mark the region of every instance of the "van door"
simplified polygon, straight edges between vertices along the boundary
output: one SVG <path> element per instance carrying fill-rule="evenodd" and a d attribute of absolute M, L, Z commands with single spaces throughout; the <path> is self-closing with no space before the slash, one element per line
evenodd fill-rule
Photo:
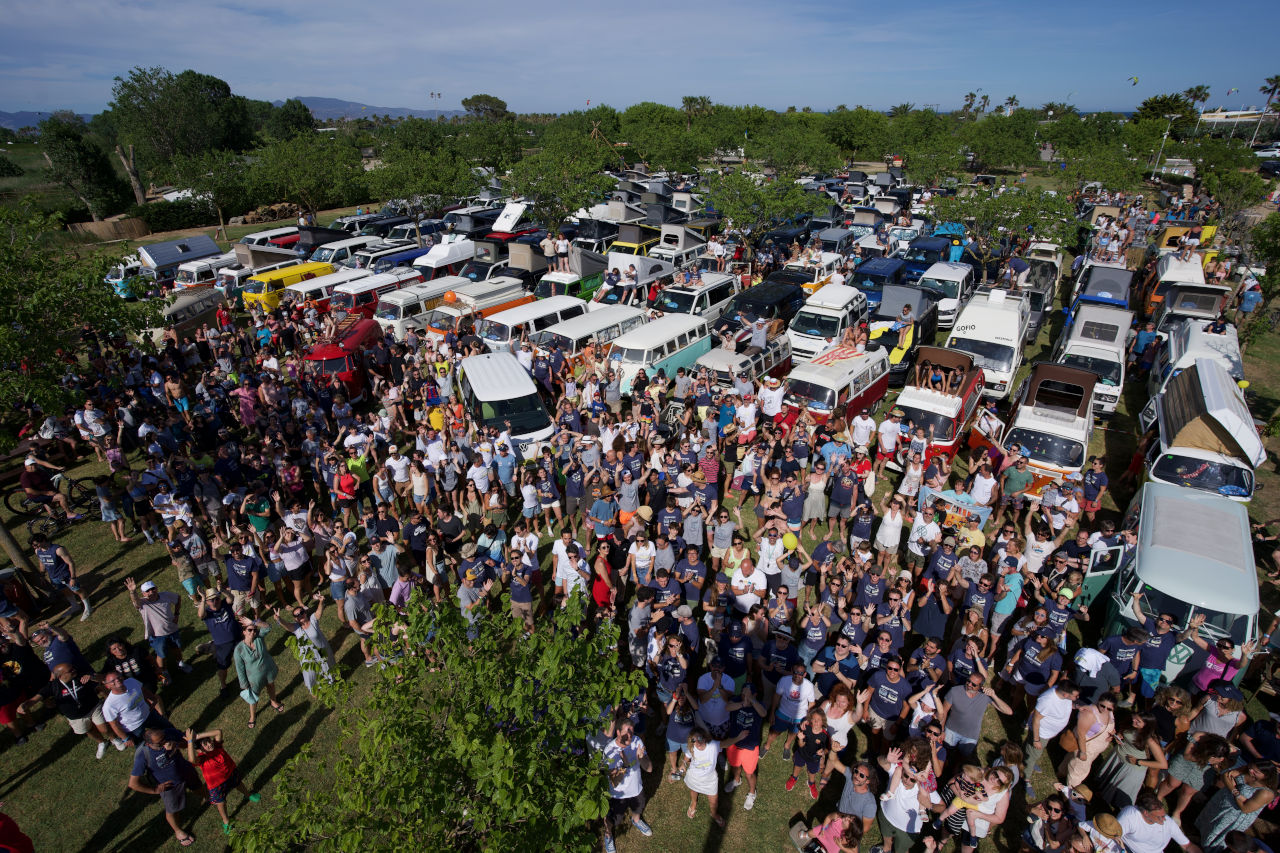
<path fill-rule="evenodd" d="M 1127 547 L 1123 543 L 1102 549 L 1095 548 L 1090 554 L 1089 562 L 1077 601 L 1082 605 L 1087 606 L 1100 599 L 1117 571 L 1124 565 Z"/>

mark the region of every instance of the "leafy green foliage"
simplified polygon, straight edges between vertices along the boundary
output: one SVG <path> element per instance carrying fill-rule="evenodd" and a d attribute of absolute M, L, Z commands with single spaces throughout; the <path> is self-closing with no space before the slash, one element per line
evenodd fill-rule
<path fill-rule="evenodd" d="M 511 119 L 472 122 L 465 125 L 461 131 L 463 138 L 457 141 L 459 150 L 464 151 L 478 164 L 489 168 L 499 173 L 504 172 L 520 159 L 522 142 L 519 129 L 515 121 Z"/>
<path fill-rule="evenodd" d="M 232 94 L 227 83 L 215 77 L 188 70 L 176 75 L 162 68 L 135 68 L 127 76 L 115 78 L 111 110 L 120 141 L 134 145 L 140 162 L 148 169 L 161 168 L 178 155 L 195 155 L 211 149 L 245 150 L 252 143 L 252 133 L 245 99 Z"/>
<path fill-rule="evenodd" d="M 1073 205 L 1065 196 L 1034 189 L 1005 192 L 999 195 L 982 191 L 971 194 L 936 198 L 932 209 L 938 221 L 964 222 L 977 242 L 974 251 L 984 267 L 1001 254 L 1001 239 L 1031 236 L 1061 245 L 1069 244 L 1074 236 L 1075 222 Z"/>
<path fill-rule="evenodd" d="M 265 116 L 264 129 L 269 136 L 278 140 L 287 139 L 302 133 L 315 132 L 315 120 L 309 108 L 298 99 L 288 99 L 278 108 L 274 108 Z"/>
<path fill-rule="evenodd" d="M 1061 192 L 1077 192 L 1086 182 L 1097 181 L 1110 191 L 1130 191 L 1139 186 L 1142 180 L 1142 164 L 1129 157 L 1126 151 L 1118 145 L 1105 146 L 1085 144 L 1079 147 L 1064 146 L 1056 150 L 1057 158 L 1067 166 L 1061 169 L 1055 161 L 1052 174 Z"/>
<path fill-rule="evenodd" d="M 1220 230 L 1226 239 L 1233 242 L 1244 236 L 1246 224 L 1241 215 L 1244 210 L 1264 201 L 1269 184 L 1255 173 L 1229 169 L 1211 171 L 1203 177 L 1203 186 L 1220 206 L 1218 222 Z"/>
<path fill-rule="evenodd" d="M 887 151 L 889 136 L 889 120 L 883 113 L 859 107 L 852 110 L 835 112 L 827 117 L 826 134 L 829 140 L 839 148 L 842 153 L 854 159 L 880 160 Z M 910 113 L 909 109 L 902 114 Z"/>
<path fill-rule="evenodd" d="M 961 137 L 968 149 L 974 154 L 976 163 L 986 167 L 1011 167 L 1019 169 L 1036 162 L 1038 156 L 1035 141 L 1036 124 L 1032 112 L 1021 111 L 1013 115 L 1007 116 L 993 114 L 963 126 Z"/>
<path fill-rule="evenodd" d="M 512 192 L 532 199 L 535 218 L 548 230 L 554 229 L 577 210 L 589 207 L 606 198 L 615 181 L 603 172 L 613 154 L 589 137 L 562 137 L 538 152 L 526 157 L 513 167 L 509 181 Z"/>
<path fill-rule="evenodd" d="M 114 259 L 105 256 L 83 257 L 72 251 L 52 250 L 45 235 L 61 228 L 59 219 L 36 212 L 30 198 L 20 208 L 0 207 L 0 362 L 7 366 L 0 374 L 0 411 L 10 412 L 23 403 L 36 403 L 46 411 L 60 411 L 72 398 L 60 384 L 64 369 L 63 353 L 77 349 L 82 324 L 90 324 L 95 330 L 130 333 L 150 324 L 155 318 L 154 308 L 131 306 L 114 295 L 102 280 Z M 2 442 L 7 447 L 13 438 L 13 423 L 5 420 Z"/>
<path fill-rule="evenodd" d="M 379 675 L 379 682 L 358 701 L 347 684 L 323 687 L 317 695 L 337 713 L 341 735 L 335 752 L 320 756 L 307 748 L 279 774 L 272 808 L 233 837 L 233 848 L 250 853 L 299 846 L 326 852 L 359 849 L 411 851 L 444 849 L 489 851 L 542 850 L 590 851 L 598 843 L 593 824 L 606 813 L 609 789 L 599 757 L 586 743 L 603 728 L 605 710 L 642 689 L 644 675 L 617 666 L 618 626 L 607 622 L 593 629 L 584 628 L 582 596 L 550 614 L 531 636 L 522 638 L 523 624 L 510 616 L 507 595 L 494 613 L 481 617 L 477 637 L 470 639 L 456 603 L 426 604 L 416 593 L 393 641 L 385 612 L 379 621 L 375 645 L 383 654 L 404 653 Z"/>
<path fill-rule="evenodd" d="M 752 138 L 747 147 L 749 157 L 762 160 L 776 170 L 780 179 L 793 178 L 803 172 L 829 172 L 839 167 L 842 162 L 838 148 L 829 141 L 823 131 L 819 117 L 799 114 L 778 123 L 766 132 Z"/>
<path fill-rule="evenodd" d="M 188 198 L 172 201 L 162 200 L 140 205 L 134 205 L 128 209 L 129 215 L 143 220 L 154 234 L 173 230 L 202 227 L 217 223 L 218 219 L 217 211 L 207 200 L 196 198 Z"/>
<path fill-rule="evenodd" d="M 123 209 L 129 192 L 112 167 L 105 152 L 89 134 L 87 127 L 82 119 L 70 111 L 59 111 L 40 123 L 41 149 L 47 160 L 50 178 L 63 186 L 80 199 L 96 221 Z"/>
<path fill-rule="evenodd" d="M 814 212 L 830 203 L 828 199 L 805 191 L 792 180 L 781 179 L 763 183 L 741 172 L 734 171 L 726 174 L 712 174 L 707 178 L 707 196 L 716 210 L 722 213 L 733 226 L 750 233 L 775 222 L 785 221 L 799 212 Z"/>
<path fill-rule="evenodd" d="M 258 199 L 268 199 L 294 202 L 309 212 L 361 199 L 366 194 L 364 173 L 359 151 L 339 139 L 331 139 L 321 134 L 312 134 L 278 142 L 254 152 L 248 178 L 252 196 Z"/>
<path fill-rule="evenodd" d="M 251 204 L 244 157 L 229 151 L 208 151 L 197 155 L 179 156 L 172 161 L 170 169 L 175 185 L 191 190 L 206 210 L 211 206 L 216 213 L 218 224 L 222 225 L 226 216 L 237 215 L 247 209 Z"/>
<path fill-rule="evenodd" d="M 14 163 L 6 157 L 0 154 L 0 178 L 21 177 L 25 172 L 21 167 Z"/>
<path fill-rule="evenodd" d="M 1195 106 L 1185 94 L 1173 93 L 1153 96 L 1145 100 L 1139 105 L 1132 118 L 1134 122 L 1151 121 L 1158 121 L 1163 129 L 1170 115 L 1179 116 L 1172 120 L 1173 133 L 1180 136 L 1195 127 L 1197 112 Z"/>
<path fill-rule="evenodd" d="M 419 218 L 442 207 L 449 200 L 471 194 L 480 187 L 480 178 L 470 164 L 449 148 L 432 151 L 396 145 L 383 152 L 382 165 L 369 174 L 372 191 L 382 199 L 402 199 L 411 214 Z"/>
<path fill-rule="evenodd" d="M 494 121 L 508 118 L 510 114 L 505 101 L 498 97 L 486 94 L 478 94 L 462 99 L 461 105 L 474 118 L 485 121 Z"/>

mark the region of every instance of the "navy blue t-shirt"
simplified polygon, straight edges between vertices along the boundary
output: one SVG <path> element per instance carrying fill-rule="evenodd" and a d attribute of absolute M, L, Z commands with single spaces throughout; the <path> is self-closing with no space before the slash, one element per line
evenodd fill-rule
<path fill-rule="evenodd" d="M 740 749 L 749 750 L 759 747 L 761 743 L 762 725 L 763 719 L 749 703 L 738 709 L 731 714 L 729 725 L 728 738 L 731 739 L 741 733 L 746 732 L 746 736 L 733 745 Z"/>

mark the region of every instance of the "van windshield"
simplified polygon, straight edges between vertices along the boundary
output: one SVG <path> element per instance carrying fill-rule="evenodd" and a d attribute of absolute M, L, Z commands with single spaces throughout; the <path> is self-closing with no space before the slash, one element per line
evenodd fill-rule
<path fill-rule="evenodd" d="M 935 249 L 928 249 L 921 247 L 916 247 L 912 248 L 908 248 L 906 252 L 902 257 L 907 261 L 920 262 L 935 263 L 941 260 L 941 252 Z"/>
<path fill-rule="evenodd" d="M 530 337 L 530 341 L 536 346 L 547 351 L 553 346 L 558 346 L 563 353 L 570 354 L 575 352 L 574 341 L 567 337 L 544 329 L 533 333 Z"/>
<path fill-rule="evenodd" d="M 315 251 L 312 257 L 313 260 L 319 262 L 330 262 L 335 256 L 339 250 L 331 247 L 321 247 Z"/>
<path fill-rule="evenodd" d="M 927 289 L 940 294 L 946 298 L 958 298 L 960 281 L 941 279 L 929 277 L 922 277 L 918 282 L 918 286 L 923 289 Z"/>
<path fill-rule="evenodd" d="M 834 389 L 821 386 L 806 380 L 790 380 L 787 385 L 785 401 L 793 406 L 800 407 L 804 406 L 823 411 L 830 411 L 834 408 L 836 400 L 836 393 Z"/>
<path fill-rule="evenodd" d="M 1229 637 L 1237 646 L 1247 641 L 1251 620 L 1249 615 L 1225 613 L 1193 606 L 1145 582 L 1142 586 L 1143 595 L 1140 600 L 1143 611 L 1149 615 L 1167 613 L 1173 616 L 1175 620 L 1174 630 L 1185 630 L 1192 616 L 1200 614 L 1205 615 L 1204 633 L 1213 638 Z"/>
<path fill-rule="evenodd" d="M 537 392 L 515 398 L 479 402 L 476 416 L 483 426 L 507 430 L 514 436 L 538 432 L 551 426 L 551 420 Z"/>
<path fill-rule="evenodd" d="M 1029 449 L 1031 461 L 1043 463 L 1062 468 L 1079 468 L 1084 461 L 1085 450 L 1082 442 L 1020 427 L 1010 430 L 1005 440 L 1005 446 L 1021 445 Z"/>
<path fill-rule="evenodd" d="M 177 283 L 190 285 L 199 282 L 199 273 L 195 271 L 191 270 L 180 269 L 175 279 Z"/>
<path fill-rule="evenodd" d="M 648 357 L 648 350 L 641 348 L 613 347 L 610 351 L 609 356 L 610 360 L 618 360 L 622 362 L 635 364 L 646 365 Z"/>
<path fill-rule="evenodd" d="M 933 440 L 937 442 L 945 442 L 953 440 L 956 423 L 955 418 L 939 413 L 927 411 L 899 403 L 897 407 L 904 412 L 903 423 L 918 428 L 922 428 L 928 433 L 932 428 Z"/>
<path fill-rule="evenodd" d="M 430 312 L 422 319 L 425 326 L 441 330 L 454 328 L 458 320 L 457 314 L 438 309 Z"/>
<path fill-rule="evenodd" d="M 397 304 L 384 302 L 380 302 L 375 310 L 375 317 L 386 320 L 393 321 L 401 319 L 403 306 Z"/>
<path fill-rule="evenodd" d="M 947 348 L 961 351 L 970 354 L 978 365 L 987 370 L 998 372 L 1007 372 L 1012 371 L 1017 352 L 1012 346 L 984 340 L 961 338 L 952 338 L 947 344 Z"/>
<path fill-rule="evenodd" d="M 245 293 L 254 294 L 260 294 L 264 292 L 265 284 L 259 280 L 249 279 L 243 289 Z"/>
<path fill-rule="evenodd" d="M 1102 384 L 1111 387 L 1119 386 L 1121 379 L 1121 366 L 1118 362 L 1077 353 L 1068 353 L 1061 358 L 1060 363 L 1068 366 L 1080 368 L 1097 374 Z"/>
<path fill-rule="evenodd" d="M 818 313 L 812 310 L 804 309 L 797 313 L 790 326 L 791 330 L 799 334 L 828 338 L 834 338 L 839 332 L 840 318 L 829 314 Z"/>
<path fill-rule="evenodd" d="M 355 298 L 354 294 L 347 292 L 339 292 L 333 294 L 330 301 L 330 307 L 342 310 L 351 310 L 355 305 Z"/>
<path fill-rule="evenodd" d="M 664 291 L 658 297 L 654 306 L 659 310 L 666 312 L 683 313 L 687 314 L 691 313 L 695 299 L 695 294 L 688 291 Z"/>
<path fill-rule="evenodd" d="M 1166 453 L 1158 455 L 1150 475 L 1155 479 L 1212 493 L 1238 497 L 1249 497 L 1254 488 L 1253 472 L 1247 468 L 1222 462 L 1195 458 L 1171 453 Z"/>
<path fill-rule="evenodd" d="M 511 327 L 505 323 L 489 319 L 485 319 L 481 325 L 478 332 L 478 336 L 485 340 L 496 342 L 508 342 L 511 338 Z"/>
<path fill-rule="evenodd" d="M 319 362 L 319 368 L 322 375 L 331 375 L 349 370 L 347 357 L 341 357 L 339 358 L 324 359 Z"/>
<path fill-rule="evenodd" d="M 486 279 L 493 264 L 481 261 L 474 260 L 470 260 L 461 269 L 459 275 L 474 280 L 482 280 Z"/>

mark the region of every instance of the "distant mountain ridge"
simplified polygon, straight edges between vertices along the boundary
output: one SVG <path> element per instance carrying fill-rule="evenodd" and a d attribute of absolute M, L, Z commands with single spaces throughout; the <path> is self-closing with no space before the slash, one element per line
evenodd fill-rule
<path fill-rule="evenodd" d="M 15 130 L 28 126 L 35 127 L 43 120 L 51 116 L 51 112 L 22 111 L 12 112 L 0 111 L 0 127 Z M 87 122 L 93 114 L 78 114 Z"/>
<path fill-rule="evenodd" d="M 448 118 L 465 115 L 464 110 L 442 110 L 376 106 L 333 98 L 310 96 L 298 96 L 297 99 L 307 106 L 318 121 L 330 121 L 344 118 L 351 119 L 363 117 L 370 118 L 375 115 L 397 118 L 415 117 L 433 120 L 441 116 Z M 275 106 L 281 106 L 285 101 L 278 100 L 273 102 Z"/>

